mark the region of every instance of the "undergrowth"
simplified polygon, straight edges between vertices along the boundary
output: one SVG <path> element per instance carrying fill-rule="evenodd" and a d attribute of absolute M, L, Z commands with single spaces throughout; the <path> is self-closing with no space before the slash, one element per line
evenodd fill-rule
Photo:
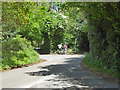
<path fill-rule="evenodd" d="M 88 55 L 83 59 L 82 63 L 89 68 L 94 69 L 96 71 L 98 71 L 113 77 L 117 79 L 120 79 L 120 72 L 118 72 L 116 66 L 111 66 L 108 70 L 107 65 L 103 64 L 105 63 L 101 61 L 103 60 L 100 60 L 93 58 L 90 54 Z"/>
<path fill-rule="evenodd" d="M 29 64 L 40 61 L 40 59 L 37 52 L 33 50 L 35 49 L 31 46 L 31 43 L 26 40 L 28 39 L 23 38 L 22 39 L 20 35 L 6 42 L 2 42 L 2 62 L 0 66 L 0 70 L 7 69 L 12 67 L 16 67 L 21 66 L 27 64 Z"/>

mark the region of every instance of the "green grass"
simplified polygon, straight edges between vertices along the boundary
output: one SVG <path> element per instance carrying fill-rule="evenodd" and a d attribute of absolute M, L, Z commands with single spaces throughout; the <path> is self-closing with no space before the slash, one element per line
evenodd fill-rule
<path fill-rule="evenodd" d="M 107 69 L 107 66 L 100 61 L 102 60 L 98 60 L 94 58 L 93 58 L 89 55 L 88 55 L 83 59 L 82 63 L 89 68 L 94 70 L 97 71 L 98 71 L 102 73 L 117 79 L 120 79 L 120 72 L 117 71 L 115 67 L 114 69 L 115 66 L 113 66 L 109 69 Z"/>

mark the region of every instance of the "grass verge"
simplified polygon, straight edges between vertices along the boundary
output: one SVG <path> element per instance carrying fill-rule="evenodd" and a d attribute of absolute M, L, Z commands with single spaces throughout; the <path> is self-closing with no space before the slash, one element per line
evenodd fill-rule
<path fill-rule="evenodd" d="M 0 71 L 0 72 L 4 72 L 16 69 L 27 67 L 37 64 L 42 63 L 48 60 L 42 59 L 39 60 L 41 61 L 33 63 L 24 65 L 22 65 L 19 67 L 13 67 L 6 69 Z"/>
<path fill-rule="evenodd" d="M 87 55 L 83 60 L 81 64 L 84 68 L 89 70 L 100 76 L 104 77 L 104 79 L 108 79 L 112 81 L 114 81 L 118 83 L 120 83 L 120 72 L 119 72 L 116 70 L 112 68 L 108 69 L 105 67 L 107 66 L 100 62 L 102 61 L 98 60 L 97 60 L 93 58 L 89 55 Z"/>

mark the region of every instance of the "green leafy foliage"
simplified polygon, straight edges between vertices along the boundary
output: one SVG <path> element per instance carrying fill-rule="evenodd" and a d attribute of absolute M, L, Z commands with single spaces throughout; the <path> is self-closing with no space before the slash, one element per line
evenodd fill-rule
<path fill-rule="evenodd" d="M 109 66 L 103 62 L 100 61 L 103 61 L 99 59 L 98 61 L 98 59 L 93 57 L 89 54 L 90 55 L 87 55 L 84 59 L 82 63 L 86 65 L 87 65 L 88 68 L 93 69 L 93 70 L 98 72 L 98 71 L 105 74 L 102 75 L 105 75 L 113 77 L 117 79 L 120 79 L 120 72 L 117 71 L 117 66 L 111 66 L 111 68 L 110 69 L 106 68 Z"/>
<path fill-rule="evenodd" d="M 3 31 L 2 35 L 3 39 L 2 37 L 3 40 L 8 40 L 8 39 L 13 37 L 17 35 L 20 31 L 20 30 L 24 31 L 24 30 L 29 23 L 28 21 L 29 17 L 28 17 L 30 12 L 29 11 L 29 6 L 26 5 L 30 5 L 29 3 L 25 2 L 26 3 L 22 2 L 3 2 L 2 5 L 2 27 Z M 34 3 L 31 3 L 31 7 L 32 5 Z"/>
<path fill-rule="evenodd" d="M 117 33 L 115 28 L 114 26 L 113 28 L 114 23 L 118 23 L 119 22 L 118 19 L 119 21 L 118 13 L 120 13 L 120 11 L 118 9 L 118 3 L 91 3 L 86 5 L 90 6 L 90 9 L 85 11 L 89 11 L 90 17 L 89 15 L 88 21 L 89 19 L 89 25 L 93 26 L 95 28 L 91 28 L 88 33 L 90 45 L 90 52 L 92 56 L 93 57 L 99 59 L 97 60 L 101 60 L 101 63 L 104 63 L 108 69 L 112 68 L 114 66 L 118 67 L 115 69 L 118 71 L 120 71 L 120 69 L 118 68 L 120 68 L 118 64 L 120 63 L 119 51 L 119 47 L 120 48 L 118 44 L 120 43 L 120 41 L 117 39 L 120 38 L 119 29 L 117 31 Z M 96 12 L 97 13 L 92 13 L 92 11 Z M 119 25 L 116 26 L 118 29 L 119 27 Z M 118 18 L 117 19 L 117 20 L 114 19 Z M 111 11 L 112 9 L 112 13 Z M 92 6 L 93 5 L 95 6 Z M 102 12 L 99 12 L 100 11 Z"/>
<path fill-rule="evenodd" d="M 3 48 L 2 63 L 3 68 L 15 67 L 18 66 L 31 63 L 38 61 L 38 56 L 35 55 L 38 54 L 34 51 L 32 46 L 39 47 L 45 51 L 48 52 L 51 50 L 55 51 L 57 48 L 57 44 L 64 42 L 64 33 L 66 29 L 65 28 L 66 23 L 61 14 L 60 16 L 59 13 L 52 10 L 51 5 L 52 4 L 47 3 L 43 3 L 25 2 L 3 2 L 2 5 L 2 25 L 3 29 L 2 38 L 2 44 Z M 27 41 L 29 41 L 32 43 L 27 43 Z M 21 35 L 21 38 L 19 37 L 18 36 Z"/>
<path fill-rule="evenodd" d="M 74 7 L 73 5 L 77 4 L 75 3 L 67 3 L 67 7 L 62 7 L 64 8 L 68 8 L 64 10 L 64 14 L 69 16 L 67 20 L 68 21 L 67 25 L 67 29 L 68 29 L 65 36 L 66 43 L 70 46 L 70 48 L 77 52 L 81 53 L 86 52 L 90 51 L 89 50 L 89 46 L 88 35 L 87 36 L 88 30 L 88 24 L 84 14 L 83 13 L 80 9 L 79 7 Z M 65 4 L 61 5 L 64 6 L 64 5 Z"/>
<path fill-rule="evenodd" d="M 77 18 L 75 17 L 78 16 L 72 13 L 75 12 L 78 14 L 78 11 L 83 13 L 85 18 L 87 22 L 87 28 L 86 25 L 81 27 L 83 27 L 86 29 L 87 29 L 87 35 L 89 42 L 90 53 L 90 57 L 88 58 L 86 58 L 86 64 L 88 61 L 88 65 L 92 67 L 95 64 L 96 67 L 93 68 L 102 68 L 101 71 L 103 68 L 102 69 L 103 66 L 105 70 L 106 69 L 112 72 L 112 71 L 116 72 L 120 72 L 120 55 L 119 51 L 120 47 L 120 32 L 119 27 L 120 29 L 120 22 L 119 24 L 120 19 L 119 14 L 120 16 L 120 12 L 119 3 L 117 2 L 109 3 L 103 2 L 105 3 L 99 2 L 92 3 L 94 2 L 88 3 L 80 3 L 82 2 L 76 3 L 69 2 L 62 4 L 63 11 L 72 11 L 70 10 L 74 11 L 72 12 L 68 15 L 72 16 L 72 14 L 74 15 L 73 18 Z M 86 34 L 82 32 L 79 36 L 80 37 L 84 38 L 84 34 Z M 82 39 L 79 39 L 79 45 L 82 41 Z M 76 9 L 76 10 L 74 9 L 75 7 Z"/>
<path fill-rule="evenodd" d="M 2 45 L 3 50 L 2 53 L 2 68 L 5 69 L 9 68 L 10 67 L 15 67 L 27 64 L 29 64 L 40 61 L 40 59 L 37 53 L 37 52 L 34 51 L 33 47 L 32 47 L 30 42 L 29 42 L 24 38 L 19 37 L 21 36 L 17 36 L 11 40 L 7 41 L 8 42 L 3 42 Z"/>

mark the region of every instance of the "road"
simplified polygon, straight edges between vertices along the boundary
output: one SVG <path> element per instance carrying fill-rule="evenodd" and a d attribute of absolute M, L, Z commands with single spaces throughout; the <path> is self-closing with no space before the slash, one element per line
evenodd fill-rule
<path fill-rule="evenodd" d="M 13 70 L 5 72 L 1 72 L 0 75 L 1 76 L 2 74 L 2 88 L 67 88 L 71 87 L 82 88 L 118 88 L 118 84 L 107 80 L 107 81 L 102 77 L 98 76 L 92 72 L 89 71 L 83 68 L 80 64 L 82 60 L 84 57 L 84 55 L 40 55 L 40 58 L 48 60 L 47 61 L 42 63 L 27 67 Z"/>

